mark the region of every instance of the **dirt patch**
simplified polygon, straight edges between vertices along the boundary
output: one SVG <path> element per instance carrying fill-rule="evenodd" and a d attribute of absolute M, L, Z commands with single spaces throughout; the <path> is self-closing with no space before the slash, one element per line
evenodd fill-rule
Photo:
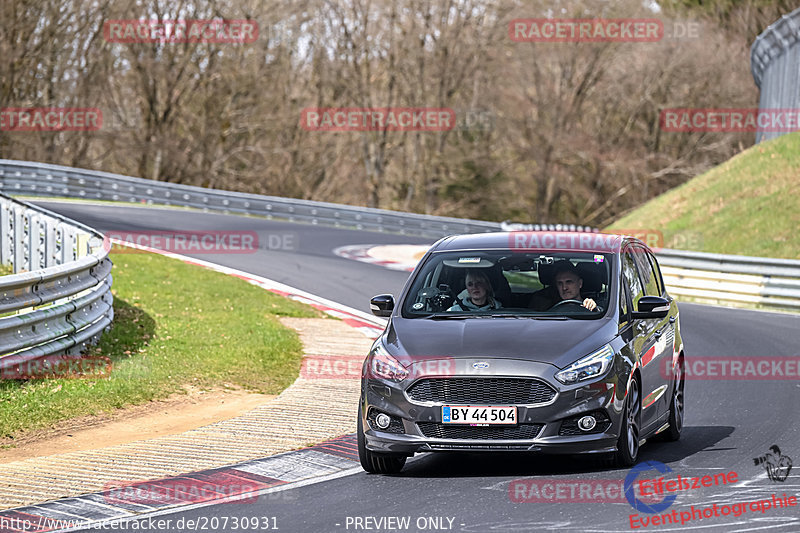
<path fill-rule="evenodd" d="M 276 397 L 238 390 L 218 390 L 204 391 L 188 388 L 186 394 L 176 394 L 166 399 L 119 410 L 114 413 L 76 418 L 66 422 L 69 427 L 31 432 L 16 439 L 3 439 L 0 444 L 13 447 L 0 449 L 0 464 L 37 457 L 41 457 L 76 451 L 97 449 L 166 435 L 177 434 L 216 422 L 233 418 L 271 400 Z"/>

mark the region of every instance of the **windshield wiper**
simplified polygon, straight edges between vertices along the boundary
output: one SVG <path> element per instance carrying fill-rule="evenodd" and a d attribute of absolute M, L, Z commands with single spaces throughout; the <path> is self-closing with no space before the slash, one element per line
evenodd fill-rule
<path fill-rule="evenodd" d="M 487 315 L 464 314 L 442 313 L 435 314 L 431 314 L 423 318 L 438 319 L 460 319 L 479 318 L 489 316 Z"/>
<path fill-rule="evenodd" d="M 560 315 L 536 315 L 514 314 L 504 314 L 496 313 L 496 314 L 489 315 L 493 318 L 504 318 L 525 319 L 548 320 L 567 320 L 567 317 Z"/>
<path fill-rule="evenodd" d="M 471 314 L 463 313 L 459 314 L 447 313 L 437 313 L 420 317 L 418 318 L 435 319 L 459 319 L 482 318 L 503 318 L 524 319 L 547 320 L 554 320 L 561 321 L 568 320 L 568 317 L 561 315 L 529 315 L 507 314 L 496 313 L 492 314 Z"/>

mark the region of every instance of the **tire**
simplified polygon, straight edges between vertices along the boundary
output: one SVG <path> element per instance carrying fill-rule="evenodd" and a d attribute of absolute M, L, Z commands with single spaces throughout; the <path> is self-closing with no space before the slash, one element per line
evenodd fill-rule
<path fill-rule="evenodd" d="M 663 440 L 673 442 L 679 440 L 682 431 L 684 418 L 684 391 L 685 387 L 684 370 L 684 361 L 681 357 L 675 372 L 675 378 L 672 397 L 670 402 L 669 415 L 668 421 L 669 425 L 668 429 L 663 431 L 661 434 Z"/>
<path fill-rule="evenodd" d="M 622 467 L 629 467 L 635 464 L 638 456 L 641 422 L 641 406 L 639 385 L 637 380 L 633 379 L 627 393 L 623 414 L 622 424 L 617 444 L 617 451 L 614 457 L 616 465 Z"/>
<path fill-rule="evenodd" d="M 357 438 L 359 459 L 362 467 L 367 473 L 382 474 L 396 474 L 400 472 L 404 466 L 406 461 L 406 455 L 380 453 L 369 451 L 366 446 L 362 418 L 362 407 L 359 405 L 357 428 Z"/>

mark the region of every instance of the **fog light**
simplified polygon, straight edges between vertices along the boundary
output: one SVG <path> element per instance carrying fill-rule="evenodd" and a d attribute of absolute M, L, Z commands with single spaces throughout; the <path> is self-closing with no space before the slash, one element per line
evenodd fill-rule
<path fill-rule="evenodd" d="M 383 413 L 381 413 L 376 416 L 375 421 L 376 425 L 381 429 L 385 429 L 389 427 L 391 420 L 389 416 Z"/>
<path fill-rule="evenodd" d="M 583 431 L 591 431 L 597 425 L 596 419 L 592 416 L 588 415 L 579 419 L 578 424 L 579 428 Z"/>

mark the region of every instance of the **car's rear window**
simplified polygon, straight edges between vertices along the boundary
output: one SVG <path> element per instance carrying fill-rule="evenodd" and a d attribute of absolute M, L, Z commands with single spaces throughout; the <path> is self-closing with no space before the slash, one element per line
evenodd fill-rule
<path fill-rule="evenodd" d="M 481 250 L 462 252 L 441 252 L 432 254 L 416 275 L 412 286 L 403 303 L 402 312 L 404 317 L 450 317 L 495 315 L 588 318 L 598 318 L 604 315 L 609 306 L 612 253 L 555 252 L 521 252 L 514 250 Z M 592 303 L 597 307 L 592 311 L 583 305 L 591 307 Z"/>

